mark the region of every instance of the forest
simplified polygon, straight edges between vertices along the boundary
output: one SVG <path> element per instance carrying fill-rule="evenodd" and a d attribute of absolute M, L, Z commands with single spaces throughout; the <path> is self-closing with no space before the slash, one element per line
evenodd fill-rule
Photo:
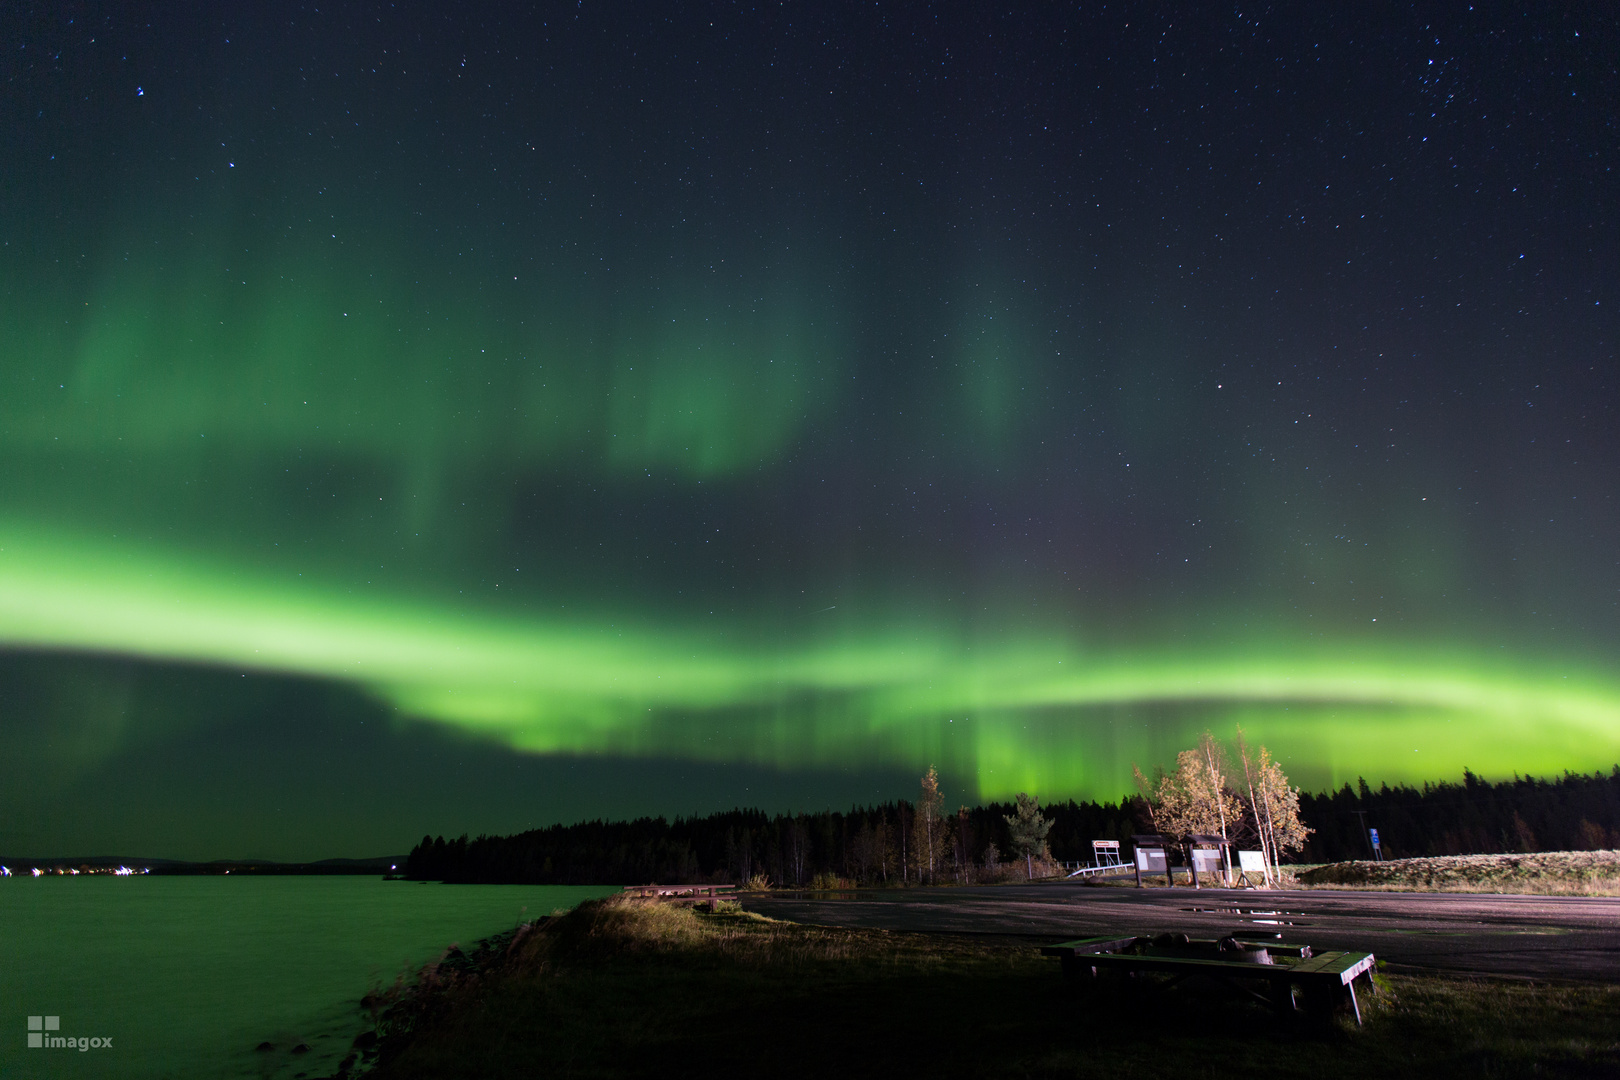
<path fill-rule="evenodd" d="M 409 855 L 404 874 L 410 879 L 492 883 L 621 884 L 653 882 L 726 882 L 825 887 L 1015 880 L 1026 876 L 1026 859 L 1014 849 L 1008 821 L 1017 817 L 1015 804 L 994 802 L 942 813 L 937 785 L 931 795 L 926 775 L 917 800 L 813 813 L 775 814 L 743 808 L 692 818 L 580 822 L 500 837 L 424 838 Z M 1285 857 L 1284 862 L 1319 863 L 1372 857 L 1365 827 L 1379 829 L 1384 858 L 1547 850 L 1620 848 L 1620 768 L 1619 764 L 1608 773 L 1489 782 L 1466 771 L 1461 781 L 1373 789 L 1364 781 L 1321 794 L 1298 793 L 1299 812 L 1307 831 L 1302 848 Z M 1057 802 L 1039 808 L 1051 827 L 1033 864 L 1036 876 L 1054 874 L 1062 863 L 1090 862 L 1093 839 L 1119 839 L 1128 854 L 1131 835 L 1157 832 L 1149 799 L 1133 794 L 1115 802 Z M 1239 847 L 1251 842 L 1246 821 L 1236 820 L 1229 834 Z"/>

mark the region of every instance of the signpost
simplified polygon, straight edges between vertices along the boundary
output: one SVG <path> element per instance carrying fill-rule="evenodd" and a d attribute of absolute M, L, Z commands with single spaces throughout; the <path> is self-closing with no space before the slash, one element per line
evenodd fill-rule
<path fill-rule="evenodd" d="M 1376 828 L 1369 828 L 1369 835 L 1370 841 L 1376 861 L 1383 861 L 1379 833 Z"/>
<path fill-rule="evenodd" d="M 1200 887 L 1200 871 L 1209 876 L 1219 876 L 1225 884 L 1225 850 L 1229 845 L 1227 840 L 1221 836 L 1209 834 L 1192 834 L 1184 838 L 1188 854 L 1193 888 Z"/>
<path fill-rule="evenodd" d="M 1137 886 L 1142 888 L 1142 875 L 1144 871 L 1151 873 L 1164 872 L 1169 885 L 1174 886 L 1173 876 L 1168 857 L 1168 843 L 1163 836 L 1155 835 L 1133 835 L 1134 859 Z"/>

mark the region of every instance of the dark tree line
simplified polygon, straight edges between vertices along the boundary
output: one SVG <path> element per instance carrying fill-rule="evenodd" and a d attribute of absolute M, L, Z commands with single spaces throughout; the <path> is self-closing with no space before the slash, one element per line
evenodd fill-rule
<path fill-rule="evenodd" d="M 1378 830 L 1384 858 L 1541 851 L 1620 848 L 1620 768 L 1618 764 L 1609 774 L 1567 774 L 1555 779 L 1520 778 L 1492 783 L 1465 771 L 1462 781 L 1371 789 L 1363 779 L 1354 790 L 1348 783 L 1337 792 L 1300 796 L 1301 813 L 1312 832 L 1298 861 L 1316 863 L 1370 858 L 1370 844 L 1358 810 L 1365 813 L 1366 826 Z"/>
<path fill-rule="evenodd" d="M 559 825 L 505 837 L 425 838 L 409 855 L 404 874 L 413 879 L 475 883 L 628 884 L 655 882 L 746 882 L 757 877 L 785 886 L 999 880 L 1014 853 L 1005 818 L 1016 810 L 1012 803 L 994 803 L 944 814 L 944 856 L 922 861 L 916 848 L 916 804 L 901 801 L 841 812 L 771 816 L 757 810 L 734 810 L 702 817 Z M 1362 822 L 1380 831 L 1385 857 L 1620 847 L 1620 765 L 1610 773 L 1488 783 L 1465 771 L 1463 782 L 1371 789 L 1366 784 L 1299 798 L 1302 817 L 1313 831 L 1297 861 L 1314 863 L 1366 858 L 1370 854 Z M 1115 803 L 1063 802 L 1041 808 L 1052 824 L 1047 840 L 1052 860 L 1089 863 L 1094 839 L 1122 840 L 1128 853 L 1131 834 L 1154 832 L 1144 801 L 1134 795 Z"/>
<path fill-rule="evenodd" d="M 931 866 L 921 864 L 915 846 L 916 805 L 901 801 L 841 812 L 771 816 L 756 810 L 736 810 L 695 818 L 643 818 L 626 822 L 597 821 L 554 826 L 505 837 L 424 838 L 408 857 L 404 874 L 413 879 L 492 883 L 627 884 L 654 882 L 746 882 L 758 876 L 778 885 L 980 880 L 1003 867 L 1014 851 L 1004 818 L 1015 811 L 1012 803 L 993 803 L 948 814 L 944 857 Z M 1116 803 L 1059 803 L 1042 809 L 1053 824 L 1048 839 L 1053 859 L 1090 860 L 1092 839 L 1122 839 L 1146 829 L 1146 810 L 1135 797 Z"/>

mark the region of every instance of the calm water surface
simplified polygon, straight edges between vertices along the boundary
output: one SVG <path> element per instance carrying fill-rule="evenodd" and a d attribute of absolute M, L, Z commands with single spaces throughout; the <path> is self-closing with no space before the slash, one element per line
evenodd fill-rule
<path fill-rule="evenodd" d="M 457 886 L 383 881 L 373 877 L 231 876 L 213 877 L 104 876 L 0 878 L 0 1078 L 114 1077 L 290 1077 L 329 1075 L 368 1021 L 357 1005 L 364 993 L 436 958 L 453 942 L 466 946 L 525 920 L 617 890 L 611 888 L 539 886 Z M 27 1049 L 26 1017 L 59 1015 L 61 1037 L 111 1037 L 111 1049 Z M 293 1056 L 291 1048 L 302 1041 L 311 1051 Z M 265 1040 L 276 1045 L 272 1052 L 254 1051 Z"/>

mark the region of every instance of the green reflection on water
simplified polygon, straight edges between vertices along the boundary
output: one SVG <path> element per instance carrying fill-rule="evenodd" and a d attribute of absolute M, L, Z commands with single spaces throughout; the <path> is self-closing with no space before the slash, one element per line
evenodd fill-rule
<path fill-rule="evenodd" d="M 324 1075 L 332 1071 L 364 1024 L 357 1002 L 367 991 L 433 959 L 452 942 L 466 946 L 526 919 L 617 890 L 605 887 L 519 886 L 458 886 L 382 881 L 373 877 L 61 877 L 0 879 L 0 1014 L 8 1018 L 14 1037 L 0 1040 L 0 1074 L 37 1067 L 50 1054 L 46 1075 L 143 1077 Z M 112 1037 L 110 1050 L 26 1050 L 23 1019 L 30 1015 L 59 1015 L 62 1036 Z M 311 1051 L 294 1057 L 289 1050 L 302 1041 Z M 262 1041 L 273 1042 L 276 1051 L 255 1053 Z"/>

